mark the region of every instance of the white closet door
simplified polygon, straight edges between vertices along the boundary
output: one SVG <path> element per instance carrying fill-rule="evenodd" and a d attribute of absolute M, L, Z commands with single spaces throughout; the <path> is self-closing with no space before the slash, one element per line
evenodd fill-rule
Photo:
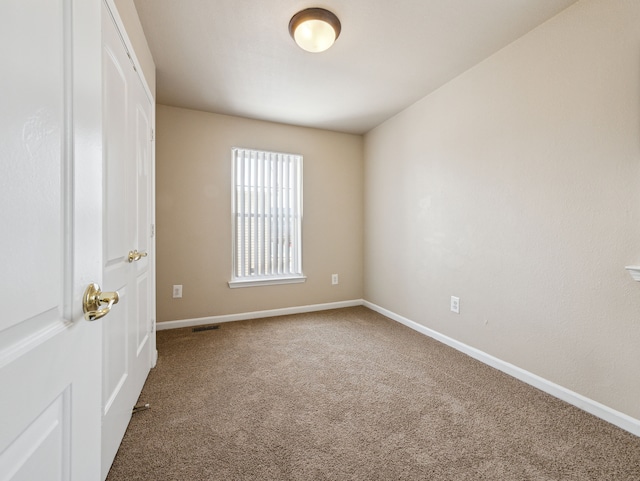
<path fill-rule="evenodd" d="M 103 221 L 104 231 L 103 270 L 105 283 L 120 293 L 119 310 L 103 324 L 102 443 L 102 476 L 106 477 L 130 420 L 134 406 L 150 369 L 153 329 L 151 318 L 152 286 L 150 275 L 151 201 L 151 179 L 152 157 L 151 150 L 152 106 L 141 81 L 128 55 L 124 44 L 108 8 L 104 6 L 103 25 L 104 145 L 104 201 L 106 208 Z"/>
<path fill-rule="evenodd" d="M 98 480 L 100 476 L 100 414 L 102 325 L 110 316 L 89 323 L 82 315 L 82 295 L 88 283 L 102 283 L 102 202 L 100 36 L 100 1 L 64 0 L 3 0 L 0 5 L 0 58 L 3 67 L 0 77 L 0 206 L 1 243 L 0 256 L 0 283 L 2 306 L 0 324 L 0 480 Z"/>

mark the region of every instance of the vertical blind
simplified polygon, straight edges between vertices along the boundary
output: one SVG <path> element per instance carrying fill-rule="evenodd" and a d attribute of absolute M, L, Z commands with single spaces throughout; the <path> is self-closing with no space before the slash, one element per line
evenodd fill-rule
<path fill-rule="evenodd" d="M 301 241 L 302 197 L 302 156 L 294 154 L 277 153 L 237 148 L 232 149 L 233 163 L 234 272 L 234 280 L 247 280 L 302 276 Z"/>

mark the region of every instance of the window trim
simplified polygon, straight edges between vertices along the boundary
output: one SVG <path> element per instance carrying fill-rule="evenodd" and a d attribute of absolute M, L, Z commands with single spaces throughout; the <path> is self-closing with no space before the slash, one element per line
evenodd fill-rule
<path fill-rule="evenodd" d="M 231 190 L 232 204 L 231 213 L 232 235 L 232 257 L 231 276 L 228 282 L 229 288 L 238 288 L 286 284 L 305 283 L 307 278 L 303 272 L 303 247 L 302 243 L 303 223 L 303 154 L 298 154 L 269 151 L 261 149 L 238 147 L 233 146 L 231 150 L 232 171 L 231 180 Z M 297 204 L 298 214 L 296 218 L 298 225 L 297 231 L 298 243 L 296 257 L 299 272 L 271 275 L 270 274 L 242 277 L 236 277 L 238 268 L 237 264 L 238 260 L 237 218 L 238 214 L 237 202 L 236 177 L 238 173 L 236 162 L 236 151 L 244 151 L 270 155 L 283 155 L 295 157 L 297 164 L 297 172 L 296 189 L 298 193 Z"/>
<path fill-rule="evenodd" d="M 229 288 L 240 288 L 262 286 L 269 285 L 292 284 L 306 282 L 307 277 L 303 275 L 301 276 L 281 277 L 261 278 L 242 280 L 233 280 L 228 282 Z"/>

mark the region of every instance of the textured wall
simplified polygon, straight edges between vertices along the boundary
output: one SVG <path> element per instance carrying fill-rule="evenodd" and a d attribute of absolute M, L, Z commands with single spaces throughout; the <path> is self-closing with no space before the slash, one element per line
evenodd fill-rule
<path fill-rule="evenodd" d="M 640 363 L 640 283 L 633 282 L 623 266 L 640 262 L 640 1 L 583 0 L 367 134 L 365 138 L 365 299 L 634 417 L 640 418 L 638 367 Z M 461 310 L 459 316 L 448 309 L 451 295 L 460 296 Z"/>
<path fill-rule="evenodd" d="M 156 183 L 157 257 L 157 321 L 188 319 L 358 299 L 363 295 L 363 137 L 253 120 L 157 105 Z M 227 284 L 231 274 L 231 150 L 234 146 L 303 154 L 304 158 L 303 270 L 308 281 L 299 284 L 230 289 Z M 183 299 L 172 299 L 172 284 L 183 284 Z M 331 286 L 332 273 L 339 273 L 340 284 Z"/>

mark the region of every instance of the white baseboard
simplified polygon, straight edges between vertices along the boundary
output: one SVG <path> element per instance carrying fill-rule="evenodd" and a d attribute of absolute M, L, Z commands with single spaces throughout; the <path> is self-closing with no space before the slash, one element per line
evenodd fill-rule
<path fill-rule="evenodd" d="M 163 330 L 229 322 L 236 321 L 278 316 L 303 313 L 326 310 L 358 306 L 364 305 L 361 298 L 356 300 L 352 300 L 321 304 L 285 308 L 269 310 L 248 312 L 236 314 L 225 315 L 170 321 L 156 322 L 156 330 Z"/>
<path fill-rule="evenodd" d="M 636 419 L 552 382 L 534 374 L 440 333 L 385 309 L 368 301 L 364 301 L 363 305 L 391 319 L 401 323 L 414 330 L 443 343 L 509 375 L 549 394 L 635 435 L 640 437 L 640 420 Z"/>

